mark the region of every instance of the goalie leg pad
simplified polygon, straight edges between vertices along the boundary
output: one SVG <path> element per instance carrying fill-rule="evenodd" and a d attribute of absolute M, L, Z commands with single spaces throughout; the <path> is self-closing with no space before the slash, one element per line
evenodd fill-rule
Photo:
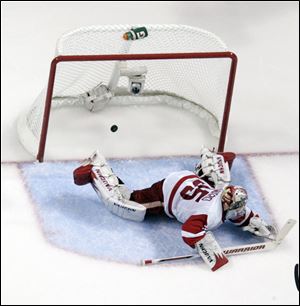
<path fill-rule="evenodd" d="M 126 199 L 123 195 L 123 191 L 118 184 L 118 180 L 116 176 L 114 178 L 112 175 L 108 177 L 104 175 L 101 168 L 94 167 L 92 171 L 92 185 L 97 194 L 102 200 L 107 209 L 111 211 L 114 214 L 122 218 L 130 220 L 139 222 L 143 221 L 146 213 L 146 207 L 140 204 L 130 200 Z"/>
<path fill-rule="evenodd" d="M 230 169 L 229 161 L 231 165 L 235 157 L 234 153 L 226 153 L 219 154 L 212 152 L 206 148 L 202 148 L 200 155 L 201 157 L 201 162 L 196 165 L 195 169 L 195 173 L 201 177 L 206 177 L 209 181 L 213 182 L 215 188 L 221 188 L 229 184 L 231 180 Z"/>
<path fill-rule="evenodd" d="M 135 221 L 143 221 L 146 213 L 146 207 L 134 201 L 130 201 L 130 191 L 117 176 L 116 176 L 104 157 L 96 150 L 88 159 L 84 161 L 82 165 L 74 171 L 74 182 L 78 185 L 83 185 L 89 183 L 91 183 L 98 196 L 101 198 L 105 206 L 113 213 L 123 218 Z"/>
<path fill-rule="evenodd" d="M 213 234 L 211 233 L 213 232 L 208 231 L 204 237 L 199 241 L 195 245 L 198 252 L 206 264 L 210 267 L 212 271 L 215 271 L 220 268 L 227 263 L 228 263 L 228 259 L 215 239 Z"/>
<path fill-rule="evenodd" d="M 92 180 L 92 185 L 98 195 L 102 200 L 105 206 L 114 214 L 122 218 L 128 219 L 134 221 L 143 221 L 146 213 L 146 208 L 142 205 L 133 201 L 129 200 L 130 196 L 130 192 L 124 184 L 120 184 L 120 180 L 118 178 L 107 163 L 104 157 L 97 151 L 91 156 L 90 161 L 93 165 L 91 174 Z"/>

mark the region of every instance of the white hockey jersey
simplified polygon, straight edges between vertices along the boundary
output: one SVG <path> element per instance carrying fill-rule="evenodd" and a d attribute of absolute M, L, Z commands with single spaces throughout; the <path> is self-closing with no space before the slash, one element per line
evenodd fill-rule
<path fill-rule="evenodd" d="M 223 189 L 216 189 L 212 187 L 204 180 L 191 171 L 181 171 L 172 173 L 168 176 L 166 178 L 163 184 L 164 206 L 165 213 L 172 218 L 176 218 L 179 222 L 183 223 L 182 228 L 182 238 L 188 245 L 194 248 L 195 243 L 202 239 L 205 235 L 207 231 L 213 230 L 220 226 L 225 220 L 225 215 L 221 201 L 221 197 Z M 242 214 L 238 216 L 233 220 L 229 220 L 236 225 L 246 225 L 246 221 L 250 219 L 254 214 L 248 207 Z"/>

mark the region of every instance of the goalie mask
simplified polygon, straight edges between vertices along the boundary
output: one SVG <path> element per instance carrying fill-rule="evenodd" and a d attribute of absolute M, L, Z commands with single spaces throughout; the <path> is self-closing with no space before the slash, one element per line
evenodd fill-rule
<path fill-rule="evenodd" d="M 234 186 L 230 185 L 232 186 L 227 186 L 224 190 L 222 196 L 222 200 L 223 204 L 224 202 L 228 205 L 228 209 L 226 214 L 226 218 L 229 219 L 233 219 L 239 216 L 240 215 L 244 214 L 245 210 L 245 208 L 248 198 L 247 192 L 243 187 L 239 186 Z"/>

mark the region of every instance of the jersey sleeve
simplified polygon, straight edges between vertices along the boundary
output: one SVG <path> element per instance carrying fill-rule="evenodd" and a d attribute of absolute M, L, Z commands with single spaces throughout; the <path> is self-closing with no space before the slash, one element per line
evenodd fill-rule
<path fill-rule="evenodd" d="M 240 227 L 247 226 L 249 223 L 250 219 L 254 216 L 258 216 L 258 214 L 254 212 L 248 207 L 246 207 L 244 214 L 241 215 L 234 219 L 229 219 L 230 222 L 236 226 Z"/>
<path fill-rule="evenodd" d="M 199 241 L 204 237 L 206 233 L 207 223 L 207 215 L 203 214 L 199 214 L 201 215 L 194 215 L 189 218 L 182 226 L 182 237 L 185 243 L 189 245 L 190 247 L 195 248 L 195 244 Z"/>

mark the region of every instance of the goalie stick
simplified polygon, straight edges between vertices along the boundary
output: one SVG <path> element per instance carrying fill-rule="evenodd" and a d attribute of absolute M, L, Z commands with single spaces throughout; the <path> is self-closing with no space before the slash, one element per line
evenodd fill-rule
<path fill-rule="evenodd" d="M 246 245 L 232 247 L 224 248 L 223 251 L 227 256 L 233 255 L 258 252 L 270 250 L 275 248 L 279 245 L 289 232 L 296 223 L 297 220 L 289 219 L 281 229 L 274 240 L 261 243 L 257 243 Z M 201 258 L 200 254 L 191 254 L 187 255 L 179 256 L 157 259 L 150 259 L 142 260 L 142 265 L 150 265 L 157 264 L 165 262 L 175 261 L 184 259 L 188 259 Z"/>

